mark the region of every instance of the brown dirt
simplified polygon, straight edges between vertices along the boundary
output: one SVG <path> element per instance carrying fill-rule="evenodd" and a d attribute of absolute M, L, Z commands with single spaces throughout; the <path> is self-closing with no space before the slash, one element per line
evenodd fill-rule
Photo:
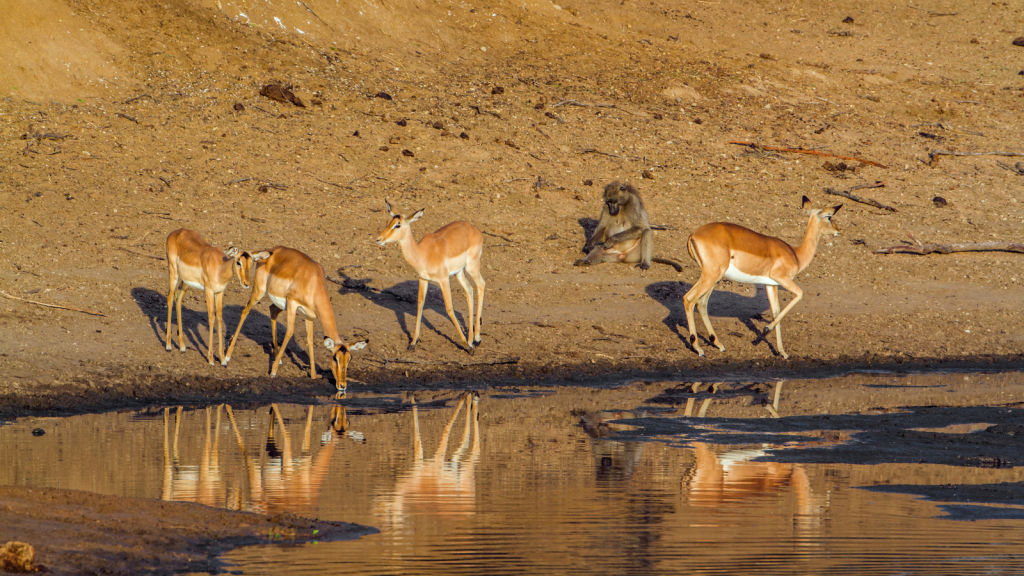
<path fill-rule="evenodd" d="M 994 156 L 943 157 L 935 167 L 926 164 L 930 150 L 1015 151 L 1024 139 L 1022 49 L 1011 44 L 1024 24 L 1024 10 L 1011 3 L 972 2 L 929 11 L 894 2 L 705 2 L 686 7 L 666 1 L 569 4 L 491 2 L 486 5 L 430 3 L 405 14 L 388 3 L 261 3 L 258 8 L 227 1 L 14 0 L 0 42 L 0 138 L 0 287 L 12 296 L 101 312 L 95 316 L 0 298 L 0 394 L 4 413 L 99 408 L 134 402 L 332 390 L 328 375 L 311 385 L 301 378 L 308 361 L 301 327 L 277 383 L 267 381 L 269 332 L 265 305 L 250 317 L 230 368 L 206 365 L 206 308 L 194 290 L 186 300 L 189 353 L 163 351 L 166 286 L 162 240 L 172 229 L 189 226 L 215 244 L 257 249 L 284 243 L 309 253 L 340 283 L 333 298 L 342 334 L 368 333 L 371 351 L 358 353 L 349 374 L 368 385 L 507 379 L 774 370 L 778 372 L 928 365 L 1021 365 L 1023 282 L 1019 254 L 985 253 L 920 256 L 871 254 L 912 234 L 925 242 L 1019 240 L 1024 177 L 997 165 L 1019 159 Z M 755 335 L 768 319 L 765 291 L 724 281 L 711 300 L 711 312 L 728 351 L 698 359 L 685 343 L 681 296 L 699 274 L 684 250 L 687 233 L 710 220 L 732 221 L 796 243 L 806 223 L 798 202 L 805 193 L 819 205 L 842 203 L 839 237 L 823 241 L 815 261 L 797 279 L 807 295 L 785 322 L 788 362 Z M 405 351 L 414 317 L 415 282 L 397 247 L 373 244 L 386 197 L 401 211 L 428 209 L 414 230 L 420 235 L 459 217 L 487 231 L 483 270 L 488 282 L 483 344 L 475 358 L 460 349 L 435 288 L 430 296 L 421 345 L 415 353 Z M 646 272 L 627 266 L 573 267 L 604 182 L 628 178 L 641 189 L 653 221 L 675 229 L 656 233 L 657 253 L 684 261 L 683 274 L 658 265 Z M 817 149 L 883 163 L 835 173 L 823 168 L 824 158 L 802 155 L 749 156 L 729 139 Z M 859 192 L 898 209 L 893 213 L 822 194 L 877 179 L 887 186 Z M 275 80 L 292 88 L 304 108 L 259 96 L 260 88 Z M 225 320 L 233 331 L 246 296 L 235 284 L 226 296 Z M 517 356 L 518 364 L 463 366 Z M 456 310 L 466 302 L 455 287 Z"/>
<path fill-rule="evenodd" d="M 67 490 L 2 486 L 0 490 L 0 541 L 19 540 L 34 545 L 37 565 L 53 574 L 173 574 L 185 572 L 217 572 L 224 569 L 216 557 L 237 546 L 281 542 L 307 542 L 315 540 L 349 539 L 376 532 L 376 529 L 346 523 L 318 521 L 288 514 L 269 516 L 219 509 L 190 503 L 119 497 Z"/>

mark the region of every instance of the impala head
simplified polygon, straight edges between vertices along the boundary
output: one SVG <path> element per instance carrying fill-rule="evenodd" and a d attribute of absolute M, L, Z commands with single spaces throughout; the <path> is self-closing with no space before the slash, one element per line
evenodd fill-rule
<path fill-rule="evenodd" d="M 604 192 L 604 200 L 609 214 L 613 216 L 618 215 L 621 207 L 627 203 L 633 195 L 639 194 L 631 184 L 614 181 L 606 186 Z"/>
<path fill-rule="evenodd" d="M 335 342 L 331 337 L 326 337 L 324 341 L 324 346 L 332 352 L 331 365 L 331 370 L 335 379 L 337 390 L 344 390 L 347 386 L 347 370 L 351 357 L 351 352 L 363 349 L 367 344 L 366 340 L 356 342 L 352 344 L 347 344 L 343 342 Z"/>
<path fill-rule="evenodd" d="M 241 251 L 236 247 L 230 247 L 225 254 L 227 257 L 234 260 L 233 267 L 234 273 L 244 288 L 248 289 L 250 285 L 249 279 L 253 264 L 257 261 L 248 251 Z"/>
<path fill-rule="evenodd" d="M 422 209 L 413 214 L 413 216 L 407 219 L 403 215 L 394 213 L 392 207 L 386 199 L 385 201 L 389 216 L 387 224 L 378 232 L 377 243 L 382 246 L 388 243 L 396 241 L 400 239 L 403 233 L 407 231 L 408 225 L 422 217 L 425 209 Z"/>
<path fill-rule="evenodd" d="M 839 231 L 832 222 L 832 217 L 842 206 L 841 204 L 824 210 L 812 208 L 810 201 L 805 195 L 802 199 L 802 207 L 812 218 L 816 219 L 819 227 L 819 234 L 823 235 L 828 234 L 835 236 L 839 235 Z"/>

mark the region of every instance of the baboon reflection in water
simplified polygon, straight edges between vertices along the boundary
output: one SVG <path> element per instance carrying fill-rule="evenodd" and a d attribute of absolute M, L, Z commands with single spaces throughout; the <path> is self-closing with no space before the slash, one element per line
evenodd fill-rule
<path fill-rule="evenodd" d="M 418 514 L 433 516 L 464 516 L 476 514 L 476 484 L 475 469 L 481 453 L 478 406 L 480 398 L 477 393 L 469 392 L 461 395 L 454 413 L 444 426 L 438 446 L 431 459 L 425 458 L 420 428 L 418 409 L 414 399 L 412 408 L 414 459 L 411 469 L 399 477 L 394 490 L 380 499 L 377 511 L 388 527 L 404 524 Z M 452 453 L 451 460 L 447 458 L 450 433 L 463 407 L 467 410 L 461 445 Z"/>
<path fill-rule="evenodd" d="M 211 506 L 265 513 L 290 512 L 300 514 L 314 514 L 317 508 L 334 450 L 348 428 L 347 415 L 344 406 L 331 406 L 328 431 L 321 436 L 321 449 L 313 454 L 311 443 L 314 406 L 307 407 L 303 439 L 299 455 L 295 454 L 279 408 L 275 403 L 270 407 L 270 426 L 267 434 L 266 449 L 268 460 L 251 458 L 237 424 L 230 405 L 216 406 L 216 420 L 211 432 L 211 408 L 206 408 L 205 442 L 200 463 L 196 466 L 183 465 L 179 453 L 179 437 L 182 420 L 182 406 L 176 409 L 173 442 L 169 435 L 170 408 L 164 409 L 164 475 L 161 499 L 196 502 Z M 226 413 L 245 464 L 247 482 L 225 482 L 219 462 L 219 438 L 222 408 Z"/>

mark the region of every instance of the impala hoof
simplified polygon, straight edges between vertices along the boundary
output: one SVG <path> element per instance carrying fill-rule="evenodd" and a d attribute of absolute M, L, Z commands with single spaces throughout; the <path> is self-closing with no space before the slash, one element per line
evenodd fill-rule
<path fill-rule="evenodd" d="M 180 352 L 185 353 L 187 349 L 185 346 L 181 346 L 180 348 Z"/>
<path fill-rule="evenodd" d="M 276 372 L 271 372 L 270 375 L 271 378 L 276 378 L 277 375 Z"/>
<path fill-rule="evenodd" d="M 473 346 L 469 346 L 468 349 L 468 353 L 472 356 L 476 355 L 475 354 L 475 349 Z"/>
<path fill-rule="evenodd" d="M 228 364 L 230 360 L 230 356 L 226 358 L 222 359 L 221 365 L 225 368 Z"/>
<path fill-rule="evenodd" d="M 416 344 L 414 343 L 412 344 L 410 344 L 407 349 L 408 351 L 412 352 L 416 350 Z"/>
<path fill-rule="evenodd" d="M 479 346 L 482 340 L 482 338 L 478 336 L 474 340 L 474 346 Z"/>
<path fill-rule="evenodd" d="M 173 346 L 169 343 L 167 343 L 165 349 L 166 347 L 166 351 L 171 351 L 173 350 Z"/>

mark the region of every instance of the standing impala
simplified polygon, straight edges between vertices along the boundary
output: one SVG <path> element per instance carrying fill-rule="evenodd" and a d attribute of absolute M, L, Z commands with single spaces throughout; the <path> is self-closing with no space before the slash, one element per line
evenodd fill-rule
<path fill-rule="evenodd" d="M 423 208 L 409 218 L 394 213 L 389 202 L 385 201 L 390 218 L 385 227 L 378 233 L 377 244 L 382 245 L 398 241 L 406 260 L 415 270 L 419 278 L 419 284 L 415 332 L 408 349 L 414 351 L 419 338 L 421 322 L 428 281 L 440 285 L 447 314 L 453 323 L 461 341 L 471 355 L 475 352 L 474 345 L 481 342 L 480 328 L 485 286 L 485 282 L 480 272 L 480 266 L 483 244 L 483 236 L 479 229 L 465 221 L 453 222 L 432 233 L 425 235 L 418 244 L 413 237 L 410 224 L 420 218 L 424 212 Z M 450 278 L 454 274 L 466 293 L 469 310 L 467 326 L 468 340 L 454 314 L 451 298 Z M 467 271 L 476 289 L 478 298 L 475 321 L 473 317 L 474 299 L 473 292 L 466 280 Z"/>
<path fill-rule="evenodd" d="M 327 290 L 325 272 L 321 265 L 299 251 L 284 247 L 277 247 L 255 254 L 252 258 L 258 262 L 251 296 L 243 311 L 237 328 L 222 364 L 226 366 L 229 362 L 243 324 L 251 309 L 267 294 L 271 301 L 270 313 L 272 324 L 272 348 L 274 356 L 270 375 L 275 377 L 286 347 L 293 335 L 296 315 L 300 310 L 304 313 L 308 347 L 310 378 L 316 378 L 316 366 L 313 343 L 313 320 L 319 318 L 325 335 L 324 346 L 332 351 L 331 368 L 338 391 L 347 387 L 347 368 L 351 358 L 351 352 L 366 347 L 366 340 L 348 344 L 340 339 L 336 327 L 334 313 Z M 280 347 L 277 342 L 277 318 L 282 311 L 286 311 L 286 331 Z"/>
<path fill-rule="evenodd" d="M 801 206 L 810 216 L 804 239 L 799 246 L 793 247 L 780 239 L 763 235 L 732 223 L 714 223 L 703 226 L 690 235 L 687 245 L 689 254 L 701 268 L 700 278 L 683 298 L 689 330 L 689 342 L 701 357 L 705 353 L 698 344 L 695 327 L 693 308 L 696 303 L 709 334 L 709 341 L 722 351 L 726 351 L 711 326 L 707 311 L 708 300 L 717 282 L 723 277 L 736 282 L 765 285 L 774 320 L 762 331 L 766 336 L 772 329 L 776 329 L 778 351 L 785 358 L 789 358 L 783 347 L 780 322 L 801 299 L 803 292 L 792 279 L 808 266 L 815 254 L 819 237 L 824 234 L 839 235 L 831 220 L 842 205 L 823 210 L 811 208 L 809 199 L 804 195 Z M 782 286 L 795 296 L 783 310 L 779 311 L 778 286 Z"/>
<path fill-rule="evenodd" d="M 227 253 L 203 240 L 196 232 L 186 229 L 178 229 L 169 234 L 166 244 L 167 261 L 169 273 L 168 316 L 166 335 L 166 350 L 172 350 L 171 333 L 173 310 L 176 304 L 178 319 L 178 342 L 181 353 L 186 351 L 183 335 L 181 312 L 181 304 L 186 289 L 190 287 L 205 292 L 208 316 L 209 336 L 207 357 L 209 364 L 213 365 L 214 332 L 215 324 L 219 330 L 219 357 L 224 360 L 224 325 L 222 317 L 223 294 L 233 274 L 237 277 L 244 288 L 249 288 L 249 276 L 254 259 L 250 254 L 235 247 L 228 248 Z"/>

